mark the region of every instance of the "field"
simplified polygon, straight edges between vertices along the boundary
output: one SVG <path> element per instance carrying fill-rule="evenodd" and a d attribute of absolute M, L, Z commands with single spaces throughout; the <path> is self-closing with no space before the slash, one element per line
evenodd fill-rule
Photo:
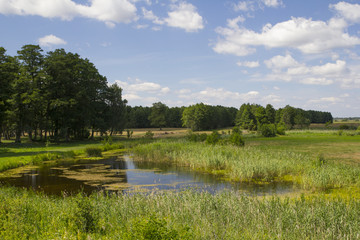
<path fill-rule="evenodd" d="M 260 197 L 248 197 L 235 192 L 218 193 L 214 195 L 190 191 L 122 195 L 99 193 L 87 197 L 85 195 L 54 197 L 4 186 L 0 188 L 0 239 L 208 239 L 360 239 L 360 135 L 354 130 L 300 130 L 288 131 L 285 136 L 278 136 L 274 138 L 262 138 L 253 133 L 244 133 L 245 147 L 238 147 L 227 145 L 210 145 L 200 142 L 190 142 L 185 139 L 186 130 L 168 129 L 161 130 L 147 129 L 134 131 L 133 139 L 128 139 L 124 136 L 114 137 L 114 144 L 97 141 L 54 144 L 28 143 L 20 146 L 5 142 L 0 148 L 0 169 L 4 170 L 24 164 L 35 164 L 39 161 L 49 161 L 45 158 L 36 161 L 38 154 L 56 153 L 59 158 L 85 158 L 89 147 L 101 149 L 103 155 L 120 154 L 124 147 L 135 154 L 140 161 L 160 161 L 189 167 L 194 170 L 218 175 L 230 181 L 255 182 L 261 184 L 272 182 L 293 182 L 301 187 L 297 194 Z M 154 140 L 140 139 L 149 130 L 155 133 Z M 230 129 L 223 129 L 225 136 Z"/>

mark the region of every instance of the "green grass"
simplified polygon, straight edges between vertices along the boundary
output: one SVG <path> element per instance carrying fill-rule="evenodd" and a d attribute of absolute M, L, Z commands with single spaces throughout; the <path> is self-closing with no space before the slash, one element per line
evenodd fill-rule
<path fill-rule="evenodd" d="M 346 200 L 338 199 L 329 199 L 324 196 L 294 198 L 294 199 L 274 197 L 261 199 L 248 197 L 232 192 L 226 192 L 214 195 L 203 193 L 188 191 L 176 193 L 172 192 L 144 195 L 113 195 L 95 194 L 88 197 L 80 195 L 62 198 L 58 197 L 49 197 L 22 190 L 11 188 L 0 188 L 0 239 L 7 239 L 358 239 L 360 235 L 360 201 L 355 199 Z"/>
<path fill-rule="evenodd" d="M 183 140 L 161 141 L 149 144 L 139 145 L 134 149 L 135 154 L 143 160 L 158 161 L 165 161 L 180 165 L 186 165 L 194 169 L 219 174 L 223 174 L 225 178 L 237 181 L 254 181 L 258 182 L 281 181 L 293 181 L 301 184 L 304 188 L 315 191 L 350 186 L 360 186 L 360 176 L 359 157 L 360 147 L 360 136 L 338 136 L 332 131 L 294 131 L 285 136 L 273 138 L 264 138 L 254 137 L 246 138 L 246 147 L 222 146 L 212 146 L 201 143 L 190 142 Z M 317 164 L 317 159 L 320 154 L 325 160 L 322 165 Z M 352 159 L 343 158 L 346 154 Z"/>
<path fill-rule="evenodd" d="M 0 146 L 0 172 L 25 165 L 39 163 L 43 161 L 55 160 L 62 159 L 70 159 L 76 156 L 82 157 L 86 157 L 86 149 L 98 148 L 101 152 L 121 149 L 125 148 L 123 144 L 118 142 L 115 142 L 111 144 L 108 143 L 104 144 L 97 140 L 90 141 L 86 141 L 64 142 L 59 144 L 53 143 L 47 144 L 43 142 L 26 142 L 26 139 L 24 139 L 24 143 L 18 144 L 8 141 L 4 141 Z M 96 156 L 100 156 L 98 153 Z"/>

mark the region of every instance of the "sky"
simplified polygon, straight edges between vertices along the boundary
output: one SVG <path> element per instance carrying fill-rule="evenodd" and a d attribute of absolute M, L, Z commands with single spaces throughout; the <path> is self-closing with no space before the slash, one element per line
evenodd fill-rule
<path fill-rule="evenodd" d="M 334 117 L 360 117 L 360 1 L 268 0 L 235 1 L 219 0 L 0 0 L 0 45 L 6 49 L 8 54 L 14 57 L 24 44 L 39 44 L 45 52 L 61 48 L 89 59 L 107 79 L 110 84 L 117 83 L 123 90 L 123 96 L 131 106 L 150 106 L 155 102 L 161 101 L 170 107 L 185 106 L 202 102 L 206 104 L 227 106 L 239 108 L 243 103 L 272 104 L 276 109 L 289 105 L 307 110 L 330 111 Z"/>

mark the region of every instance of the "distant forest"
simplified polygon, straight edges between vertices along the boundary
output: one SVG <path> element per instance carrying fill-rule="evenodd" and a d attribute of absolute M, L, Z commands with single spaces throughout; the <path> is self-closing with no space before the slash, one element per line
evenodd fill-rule
<path fill-rule="evenodd" d="M 25 132 L 31 141 L 44 141 L 49 138 L 56 140 L 84 139 L 94 137 L 94 132 L 111 135 L 122 131 L 127 128 L 174 127 L 186 127 L 195 130 L 205 130 L 236 126 L 251 130 L 259 130 L 263 125 L 271 124 L 289 129 L 296 127 L 307 127 L 311 123 L 325 123 L 334 121 L 330 112 L 308 111 L 288 106 L 276 110 L 269 104 L 264 107 L 257 104 L 242 104 L 240 108 L 217 106 L 212 106 L 201 103 L 185 107 L 169 107 L 160 102 L 155 103 L 150 107 L 137 106 L 133 107 L 127 105 L 127 101 L 122 98 L 122 89 L 115 84 L 109 85 L 105 76 L 101 75 L 93 64 L 87 59 L 83 59 L 77 54 L 67 52 L 63 49 L 57 49 L 44 54 L 42 49 L 37 45 L 25 45 L 17 52 L 18 56 L 8 56 L 4 48 L 0 47 L 0 142 L 2 137 L 9 139 L 15 135 L 15 142 L 21 142 L 21 137 Z"/>

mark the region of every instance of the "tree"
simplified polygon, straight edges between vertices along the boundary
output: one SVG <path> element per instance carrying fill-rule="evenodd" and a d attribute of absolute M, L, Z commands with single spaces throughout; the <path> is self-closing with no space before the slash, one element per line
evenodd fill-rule
<path fill-rule="evenodd" d="M 33 129 L 36 137 L 37 133 L 37 128 L 41 126 L 44 120 L 45 116 L 46 105 L 44 100 L 46 97 L 46 92 L 45 88 L 46 82 L 46 77 L 43 70 L 44 58 L 42 54 L 42 49 L 37 45 L 24 45 L 20 51 L 18 51 L 18 58 L 20 61 L 20 76 L 19 78 L 20 84 L 23 84 L 29 88 L 23 94 L 23 102 L 26 103 L 26 118 L 24 124 L 24 130 L 27 130 L 29 138 L 29 140 L 32 140 Z"/>
<path fill-rule="evenodd" d="M 190 128 L 194 131 L 211 129 L 211 125 L 213 116 L 211 113 L 210 107 L 211 106 L 200 103 L 201 104 L 192 105 L 184 109 L 182 117 L 183 125 L 184 126 Z"/>
<path fill-rule="evenodd" d="M 161 131 L 162 127 L 165 127 L 167 122 L 166 121 L 166 116 L 168 109 L 168 107 L 164 104 L 160 102 L 156 102 L 158 103 L 153 103 L 153 105 L 151 108 L 151 112 L 149 118 L 150 121 L 152 126 L 160 128 Z"/>
<path fill-rule="evenodd" d="M 110 131 L 110 135 L 112 135 L 114 131 L 123 131 L 125 127 L 126 121 L 126 106 L 127 100 L 122 100 L 122 90 L 117 84 L 113 84 L 108 88 L 107 95 L 107 99 L 108 111 L 107 118 L 108 124 Z"/>
<path fill-rule="evenodd" d="M 0 47 L 0 104 L 0 143 L 1 141 L 1 134 L 5 134 L 6 129 L 10 126 L 7 126 L 6 121 L 8 118 L 9 112 L 11 109 L 9 99 L 11 98 L 12 90 L 12 85 L 17 75 L 19 66 L 17 61 L 13 57 L 6 55 L 6 50 L 2 47 Z"/>

